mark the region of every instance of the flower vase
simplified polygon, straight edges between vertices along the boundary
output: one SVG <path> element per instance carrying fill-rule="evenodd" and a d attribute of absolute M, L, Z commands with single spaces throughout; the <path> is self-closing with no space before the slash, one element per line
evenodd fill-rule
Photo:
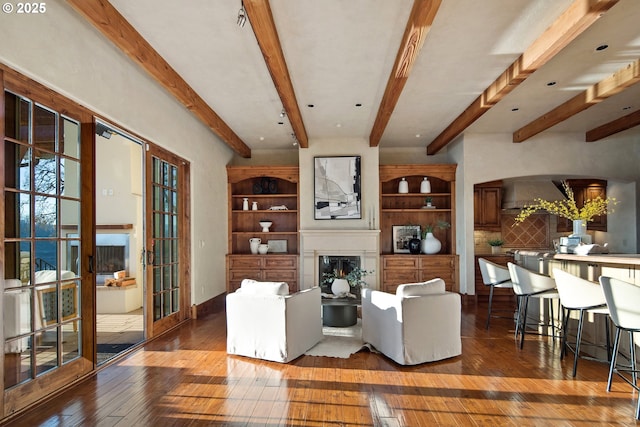
<path fill-rule="evenodd" d="M 421 243 L 421 249 L 422 253 L 427 254 L 435 254 L 439 252 L 441 248 L 441 242 L 429 231 L 424 238 Z"/>
<path fill-rule="evenodd" d="M 331 286 L 331 290 L 334 295 L 339 296 L 345 296 L 349 293 L 350 289 L 349 282 L 345 279 L 341 279 L 335 278 L 337 279 L 334 279 Z"/>
<path fill-rule="evenodd" d="M 569 236 L 572 237 L 580 237 L 586 235 L 586 221 L 584 220 L 573 220 L 573 233 Z"/>

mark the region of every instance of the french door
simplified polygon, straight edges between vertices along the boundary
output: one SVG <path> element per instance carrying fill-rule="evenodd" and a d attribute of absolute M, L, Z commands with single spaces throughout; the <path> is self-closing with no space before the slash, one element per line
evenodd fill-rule
<path fill-rule="evenodd" d="M 189 236 L 190 220 L 188 197 L 189 181 L 189 164 L 178 156 L 152 144 L 147 144 L 146 165 L 146 222 L 147 226 L 146 247 L 146 283 L 147 331 L 149 339 L 171 328 L 189 316 L 190 286 L 190 240 Z"/>

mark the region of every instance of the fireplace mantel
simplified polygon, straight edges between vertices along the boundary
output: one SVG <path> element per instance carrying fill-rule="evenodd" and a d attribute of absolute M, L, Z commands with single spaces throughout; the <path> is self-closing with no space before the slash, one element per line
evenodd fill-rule
<path fill-rule="evenodd" d="M 374 270 L 373 274 L 366 276 L 364 280 L 368 283 L 370 288 L 378 289 L 378 275 L 380 270 L 378 265 L 379 253 L 379 240 L 380 230 L 344 229 L 315 229 L 311 230 L 300 230 L 301 256 L 301 290 L 319 285 L 318 280 L 319 267 L 318 262 L 318 257 L 324 255 L 361 256 L 361 267 L 365 270 Z"/>

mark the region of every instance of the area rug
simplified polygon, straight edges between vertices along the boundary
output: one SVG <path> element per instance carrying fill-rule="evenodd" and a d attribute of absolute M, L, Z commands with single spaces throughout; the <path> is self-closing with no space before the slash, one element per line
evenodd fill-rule
<path fill-rule="evenodd" d="M 362 341 L 362 334 L 361 319 L 358 319 L 358 323 L 350 327 L 331 327 L 323 326 L 323 332 L 324 338 L 317 344 L 305 353 L 305 355 L 341 358 L 348 358 L 353 354 L 364 349 L 371 350 L 369 346 Z"/>

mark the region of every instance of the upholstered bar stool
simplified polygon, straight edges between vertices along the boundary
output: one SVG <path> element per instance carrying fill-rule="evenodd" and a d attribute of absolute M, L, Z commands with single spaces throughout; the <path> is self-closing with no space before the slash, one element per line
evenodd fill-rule
<path fill-rule="evenodd" d="M 509 262 L 507 265 L 509 270 L 514 292 L 518 297 L 518 310 L 516 322 L 516 338 L 520 334 L 520 348 L 523 348 L 525 334 L 527 326 L 527 310 L 530 297 L 538 299 L 542 302 L 548 303 L 550 318 L 550 324 L 542 324 L 537 321 L 537 326 L 551 327 L 551 335 L 554 339 L 559 336 L 559 328 L 556 328 L 553 311 L 553 300 L 559 298 L 554 279 L 548 276 L 536 273 Z"/>
<path fill-rule="evenodd" d="M 492 314 L 492 304 L 494 288 L 508 288 L 512 290 L 513 286 L 508 268 L 494 263 L 483 258 L 479 258 L 478 261 L 482 277 L 483 284 L 490 287 L 490 291 L 488 305 L 488 312 L 485 329 L 489 329 L 490 321 Z M 510 317 L 513 318 L 513 312 Z M 496 318 L 501 316 L 492 316 Z"/>
<path fill-rule="evenodd" d="M 610 317 L 616 328 L 613 351 L 611 359 L 608 381 L 607 386 L 607 391 L 610 391 L 614 372 L 624 380 L 640 393 L 640 388 L 637 382 L 636 356 L 635 352 L 634 333 L 640 332 L 640 287 L 636 285 L 611 277 L 601 276 L 599 279 L 609 311 Z M 620 347 L 620 337 L 621 331 L 625 331 L 629 334 L 630 354 L 630 368 L 623 368 L 616 365 L 616 362 Z M 635 418 L 640 420 L 640 396 L 636 408 Z M 625 372 L 632 375 L 630 380 L 625 374 Z"/>
<path fill-rule="evenodd" d="M 564 320 L 563 327 L 561 359 L 563 359 L 568 349 L 574 353 L 574 359 L 572 376 L 576 377 L 578 360 L 581 357 L 592 360 L 601 361 L 605 361 L 596 357 L 580 356 L 580 350 L 584 318 L 586 313 L 605 315 L 609 314 L 605 298 L 600 285 L 581 278 L 556 268 L 553 272 L 562 307 L 566 311 L 563 315 Z M 572 310 L 579 310 L 579 316 L 575 343 L 572 344 L 568 342 L 568 327 L 570 316 Z M 606 362 L 610 361 L 609 323 L 607 317 L 605 322 L 606 334 L 606 345 L 607 357 Z M 595 343 L 585 343 L 585 345 L 595 346 Z"/>

